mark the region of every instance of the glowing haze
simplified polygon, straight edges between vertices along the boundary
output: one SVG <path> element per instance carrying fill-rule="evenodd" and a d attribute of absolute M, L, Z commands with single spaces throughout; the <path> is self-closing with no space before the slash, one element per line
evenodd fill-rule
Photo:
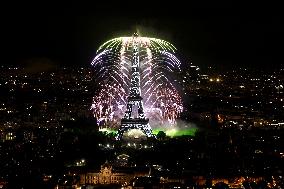
<path fill-rule="evenodd" d="M 149 119 L 151 127 L 168 126 L 176 125 L 176 120 L 183 109 L 181 98 L 169 77 L 172 73 L 179 70 L 180 66 L 180 62 L 174 54 L 177 49 L 170 43 L 160 39 L 144 37 L 138 37 L 134 40 L 139 40 L 139 56 L 141 80 L 140 79 L 141 93 L 143 98 L 144 110 L 146 115 Z M 101 45 L 97 51 L 97 55 L 93 60 L 91 64 L 95 68 L 97 75 L 97 80 L 101 87 L 100 93 L 93 98 L 93 103 L 91 108 L 98 120 L 99 125 L 111 128 L 117 128 L 120 124 L 120 120 L 123 116 L 126 108 L 127 97 L 129 93 L 131 76 L 132 46 L 133 37 L 118 37 L 110 40 Z"/>

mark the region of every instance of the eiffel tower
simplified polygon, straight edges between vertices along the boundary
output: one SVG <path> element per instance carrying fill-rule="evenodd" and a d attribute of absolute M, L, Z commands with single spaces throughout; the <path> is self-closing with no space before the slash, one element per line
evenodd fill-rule
<path fill-rule="evenodd" d="M 120 140 L 125 132 L 132 129 L 138 129 L 142 131 L 147 137 L 153 137 L 152 130 L 149 123 L 149 119 L 145 117 L 144 111 L 143 108 L 143 104 L 141 95 L 140 80 L 140 75 L 139 50 L 139 46 L 140 46 L 138 38 L 140 36 L 136 33 L 134 33 L 133 38 L 132 44 L 133 52 L 132 56 L 131 75 L 131 83 L 130 92 L 127 101 L 127 108 L 124 116 L 121 120 L 121 125 L 118 131 L 118 133 L 116 137 L 117 140 Z"/>

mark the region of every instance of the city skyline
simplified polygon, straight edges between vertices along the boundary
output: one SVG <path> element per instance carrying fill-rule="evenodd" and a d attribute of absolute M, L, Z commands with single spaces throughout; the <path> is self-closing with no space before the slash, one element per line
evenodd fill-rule
<path fill-rule="evenodd" d="M 18 74 L 22 68 L 8 67 L 0 67 L 1 74 L 0 85 L 1 92 L 0 115 L 0 149 L 0 184 L 12 189 L 25 187 L 36 188 L 67 188 L 76 185 L 83 188 L 97 186 L 104 183 L 109 187 L 114 183 L 118 183 L 117 187 L 121 188 L 121 182 L 127 181 L 126 185 L 130 186 L 135 175 L 139 174 L 138 179 L 148 179 L 143 177 L 150 174 L 152 179 L 158 179 L 155 184 L 167 188 L 172 184 L 184 187 L 194 188 L 196 184 L 201 188 L 208 188 L 207 184 L 217 189 L 217 183 L 223 182 L 233 188 L 251 188 L 247 184 L 267 185 L 271 188 L 283 187 L 283 135 L 284 122 L 283 117 L 283 74 L 284 69 L 280 70 L 256 72 L 242 68 L 225 72 L 221 74 L 209 69 L 204 70 L 192 65 L 190 72 L 186 70 L 181 74 L 182 78 L 178 80 L 182 87 L 184 103 L 186 110 L 179 120 L 185 125 L 168 130 L 159 129 L 152 133 L 158 138 L 153 141 L 136 138 L 121 143 L 114 140 L 115 131 L 107 128 L 98 126 L 96 120 L 90 113 L 90 106 L 93 95 L 98 93 L 91 68 L 62 68 L 49 72 L 42 71 L 36 74 Z M 144 170 L 151 167 L 152 171 L 142 175 L 134 170 Z M 184 76 L 191 78 L 183 80 Z M 105 169 L 99 171 L 100 166 Z M 104 164 L 108 160 L 109 164 Z"/>

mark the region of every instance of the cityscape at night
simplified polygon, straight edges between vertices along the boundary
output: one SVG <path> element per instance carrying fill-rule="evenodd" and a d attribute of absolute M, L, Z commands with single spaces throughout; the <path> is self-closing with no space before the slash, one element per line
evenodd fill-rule
<path fill-rule="evenodd" d="M 58 9 L 54 8 L 53 16 L 48 14 L 50 6 L 37 10 L 38 4 L 24 8 L 32 14 L 12 17 L 4 21 L 4 44 L 5 48 L 0 68 L 0 188 L 7 189 L 39 188 L 44 189 L 86 189 L 103 188 L 126 189 L 279 189 L 284 188 L 284 67 L 281 49 L 277 48 L 282 39 L 283 29 L 278 26 L 280 18 L 277 14 L 254 16 L 245 15 L 211 16 L 183 16 L 174 18 L 160 16 L 136 17 L 111 16 L 103 17 L 97 13 L 87 14 L 90 7 L 71 3 L 67 6 L 58 4 Z"/>

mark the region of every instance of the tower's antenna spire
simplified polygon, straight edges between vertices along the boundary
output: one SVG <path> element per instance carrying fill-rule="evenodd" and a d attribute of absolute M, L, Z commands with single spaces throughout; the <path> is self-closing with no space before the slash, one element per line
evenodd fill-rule
<path fill-rule="evenodd" d="M 139 37 L 139 35 L 138 31 L 137 31 L 133 33 L 133 37 Z"/>

